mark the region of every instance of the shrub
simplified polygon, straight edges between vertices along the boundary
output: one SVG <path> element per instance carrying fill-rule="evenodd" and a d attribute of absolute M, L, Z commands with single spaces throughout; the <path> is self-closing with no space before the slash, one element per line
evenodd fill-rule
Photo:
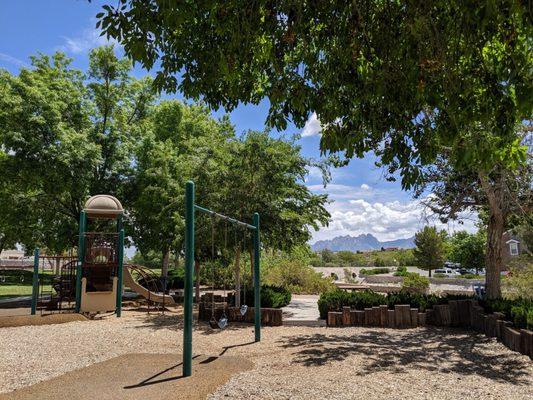
<path fill-rule="evenodd" d="M 406 276 L 408 274 L 407 267 L 405 266 L 399 266 L 394 274 L 394 276 Z"/>
<path fill-rule="evenodd" d="M 385 261 L 382 257 L 376 257 L 373 263 L 374 267 L 385 267 L 387 265 Z"/>
<path fill-rule="evenodd" d="M 348 292 L 338 289 L 323 293 L 322 293 L 318 301 L 318 306 L 321 318 L 326 319 L 328 311 L 341 311 L 343 306 L 349 306 L 352 308 L 361 310 L 367 307 L 371 307 L 386 304 L 386 298 L 385 296 L 369 290 L 358 292 Z"/>
<path fill-rule="evenodd" d="M 261 287 L 261 307 L 266 308 L 280 308 L 289 304 L 292 298 L 291 293 L 288 289 L 279 286 L 263 285 Z M 253 307 L 254 295 L 253 287 L 247 287 L 245 292 L 241 289 L 241 304 L 246 304 Z M 233 295 L 229 295 L 229 303 L 234 303 Z"/>
<path fill-rule="evenodd" d="M 505 299 L 502 298 L 498 299 L 488 299 L 480 302 L 487 313 L 498 312 L 503 313 L 508 320 L 512 321 L 516 328 L 520 328 L 533 329 L 533 300 L 524 298 L 510 299 Z"/>
<path fill-rule="evenodd" d="M 406 291 L 410 293 L 425 293 L 428 291 L 430 283 L 428 277 L 423 277 L 418 274 L 414 273 L 408 273 L 404 278 L 401 288 L 402 291 Z"/>
<path fill-rule="evenodd" d="M 360 275 L 370 275 L 385 274 L 390 272 L 390 269 L 381 267 L 381 268 L 366 269 L 364 268 L 360 270 Z"/>
<path fill-rule="evenodd" d="M 436 304 L 447 304 L 449 300 L 469 299 L 473 296 L 458 295 L 438 296 L 434 294 L 411 293 L 406 291 L 402 291 L 385 295 L 379 294 L 370 290 L 366 290 L 362 292 L 347 292 L 337 289 L 336 290 L 321 294 L 318 304 L 321 319 L 327 318 L 328 311 L 342 311 L 343 306 L 350 306 L 351 309 L 364 310 L 364 308 L 382 305 L 386 305 L 391 308 L 398 304 L 409 304 L 412 308 L 417 308 L 422 312 L 433 307 Z"/>
<path fill-rule="evenodd" d="M 168 271 L 167 282 L 167 289 L 183 289 L 184 287 L 184 283 L 185 269 L 183 268 L 179 268 L 175 269 L 171 269 Z"/>
<path fill-rule="evenodd" d="M 413 293 L 406 291 L 401 291 L 396 293 L 389 293 L 387 296 L 387 305 L 391 308 L 398 304 L 408 304 L 414 308 L 418 308 L 422 312 L 428 309 L 433 307 L 433 305 L 442 303 L 447 301 L 447 297 L 438 297 L 437 295 L 431 294 Z"/>
<path fill-rule="evenodd" d="M 334 286 L 330 278 L 324 278 L 320 272 L 316 272 L 310 267 L 299 260 L 293 260 L 282 257 L 268 260 L 262 264 L 262 273 L 261 278 L 264 285 L 281 287 L 285 288 L 291 292 L 299 294 L 303 293 L 310 294 L 317 294 L 326 291 L 331 290 Z"/>
<path fill-rule="evenodd" d="M 519 297 L 533 299 L 533 257 L 528 255 L 520 255 L 517 260 L 513 260 L 511 264 L 509 276 L 502 282 L 507 296 Z"/>
<path fill-rule="evenodd" d="M 448 276 L 444 274 L 440 273 L 434 273 L 433 276 L 433 278 L 447 278 Z"/>
<path fill-rule="evenodd" d="M 287 289 L 282 287 L 270 286 L 266 285 L 261 287 L 261 306 L 267 308 L 280 308 L 285 306 L 289 304 L 291 300 L 291 292 Z"/>

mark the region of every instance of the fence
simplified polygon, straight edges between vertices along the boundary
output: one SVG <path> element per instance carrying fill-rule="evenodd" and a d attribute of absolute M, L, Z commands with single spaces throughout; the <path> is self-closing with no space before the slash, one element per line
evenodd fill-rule
<path fill-rule="evenodd" d="M 452 300 L 446 305 L 436 305 L 422 313 L 416 308 L 412 308 L 408 305 L 395 305 L 394 309 L 389 310 L 387 304 L 362 310 L 352 310 L 348 307 L 344 307 L 342 312 L 328 312 L 327 325 L 331 327 L 348 326 L 360 326 L 398 328 L 413 328 L 427 325 L 470 328 L 489 337 L 495 337 L 511 350 L 519 352 L 533 358 L 533 332 L 526 329 L 515 329 L 510 321 L 505 321 L 502 313 L 485 314 L 484 310 L 476 300 Z"/>

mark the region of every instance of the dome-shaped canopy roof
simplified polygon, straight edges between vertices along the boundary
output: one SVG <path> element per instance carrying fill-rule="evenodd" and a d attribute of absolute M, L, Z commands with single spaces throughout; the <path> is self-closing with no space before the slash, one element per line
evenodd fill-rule
<path fill-rule="evenodd" d="M 84 210 L 88 217 L 97 218 L 106 218 L 113 219 L 118 216 L 123 214 L 123 208 L 119 200 L 114 197 L 110 195 L 102 195 L 93 196 L 87 200 Z"/>

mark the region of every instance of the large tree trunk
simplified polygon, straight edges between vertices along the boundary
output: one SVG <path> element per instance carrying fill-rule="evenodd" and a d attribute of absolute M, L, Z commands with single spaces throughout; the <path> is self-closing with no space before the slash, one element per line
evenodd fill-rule
<path fill-rule="evenodd" d="M 501 282 L 500 273 L 502 269 L 502 238 L 505 227 L 506 217 L 504 199 L 504 177 L 502 173 L 494 182 L 489 182 L 487 175 L 481 173 L 479 174 L 481 185 L 487 197 L 489 206 L 489 217 L 487 229 L 487 238 L 485 262 L 486 266 L 486 294 L 487 298 L 496 298 L 501 297 Z"/>
<path fill-rule="evenodd" d="M 236 250 L 235 257 L 235 281 L 236 279 L 235 286 L 235 306 L 240 308 L 241 304 L 241 298 L 240 277 L 240 266 L 241 250 L 239 245 Z"/>
<path fill-rule="evenodd" d="M 501 213 L 491 208 L 490 213 L 487 230 L 487 241 L 485 261 L 486 267 L 486 293 L 488 298 L 496 298 L 501 297 L 501 282 L 500 273 L 502 269 L 502 236 L 504 232 L 504 220 Z"/>

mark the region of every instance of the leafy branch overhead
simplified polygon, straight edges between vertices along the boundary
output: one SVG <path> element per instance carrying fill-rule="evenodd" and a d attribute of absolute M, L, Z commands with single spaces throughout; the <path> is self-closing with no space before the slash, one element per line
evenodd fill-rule
<path fill-rule="evenodd" d="M 211 107 L 232 110 L 241 102 L 257 104 L 266 97 L 270 105 L 268 124 L 283 129 L 290 120 L 301 128 L 312 111 L 316 112 L 323 128 L 321 147 L 324 152 L 341 152 L 350 158 L 374 149 L 391 174 L 399 170 L 404 188 L 415 186 L 421 178 L 420 166 L 435 161 L 442 146 L 453 149 L 457 164 L 476 164 L 486 168 L 497 161 L 516 162 L 523 159 L 524 151 L 515 140 L 514 131 L 516 123 L 531 116 L 533 98 L 531 60 L 532 16 L 527 3 L 515 0 L 501 0 L 490 2 L 448 0 L 403 2 L 358 0 L 350 2 L 332 2 L 256 1 L 252 2 L 228 1 L 197 2 L 193 1 L 120 0 L 104 7 L 97 17 L 102 34 L 117 39 L 124 47 L 126 54 L 146 68 L 156 70 L 155 86 L 160 90 L 179 91 L 194 99 L 202 98 Z M 488 136 L 464 135 L 464 129 L 481 124 L 492 134 Z"/>

